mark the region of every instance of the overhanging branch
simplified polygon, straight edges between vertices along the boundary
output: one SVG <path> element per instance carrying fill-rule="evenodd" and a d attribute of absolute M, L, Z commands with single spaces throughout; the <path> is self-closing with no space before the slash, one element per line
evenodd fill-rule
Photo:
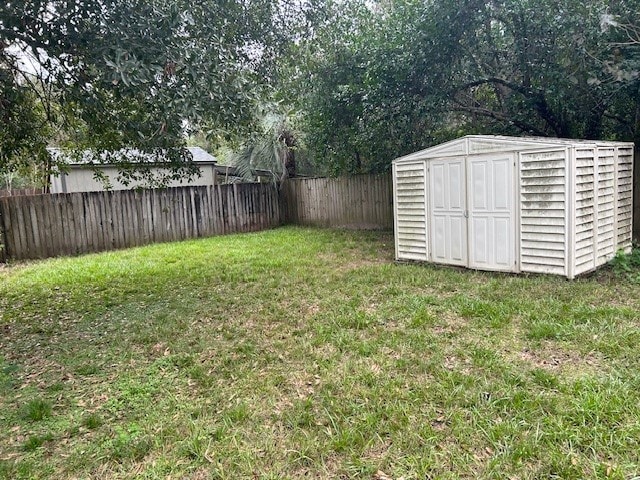
<path fill-rule="evenodd" d="M 458 106 L 454 106 L 453 110 L 458 112 L 469 113 L 483 116 L 512 124 L 524 132 L 528 132 L 540 136 L 548 136 L 547 132 L 544 131 L 533 125 L 513 118 L 503 113 L 494 111 L 486 108 L 467 105 L 461 102 L 454 100 Z"/>
<path fill-rule="evenodd" d="M 456 88 L 453 93 L 466 90 L 477 86 L 486 85 L 500 85 L 520 94 L 529 100 L 536 112 L 549 126 L 557 136 L 561 137 L 566 136 L 567 133 L 561 122 L 559 122 L 549 106 L 543 93 L 534 89 L 525 87 L 519 84 L 497 77 L 490 77 L 488 78 L 480 79 L 466 83 Z M 491 111 L 487 109 L 479 108 L 481 110 Z M 516 121 L 511 122 L 517 125 Z M 468 107 L 472 109 L 477 107 Z"/>

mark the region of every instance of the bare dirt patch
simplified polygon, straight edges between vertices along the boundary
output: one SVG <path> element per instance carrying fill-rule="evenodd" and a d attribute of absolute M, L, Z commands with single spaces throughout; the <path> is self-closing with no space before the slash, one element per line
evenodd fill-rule
<path fill-rule="evenodd" d="M 538 348 L 534 349 L 526 347 L 518 353 L 519 359 L 536 367 L 551 371 L 576 374 L 589 372 L 592 373 L 600 369 L 601 365 L 600 359 L 593 353 L 582 355 L 578 352 L 574 351 L 567 351 L 560 348 L 556 345 L 543 345 Z"/>

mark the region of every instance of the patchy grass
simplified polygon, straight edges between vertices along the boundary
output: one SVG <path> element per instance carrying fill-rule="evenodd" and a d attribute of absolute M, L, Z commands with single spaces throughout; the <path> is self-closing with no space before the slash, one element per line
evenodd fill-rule
<path fill-rule="evenodd" d="M 151 246 L 123 251 L 15 265 L 0 273 L 0 478 L 367 478 L 419 479 L 430 478 L 629 478 L 640 473 L 640 286 L 610 272 L 571 282 L 555 277 L 502 275 L 422 265 L 394 264 L 390 234 L 285 228 L 261 233 Z"/>

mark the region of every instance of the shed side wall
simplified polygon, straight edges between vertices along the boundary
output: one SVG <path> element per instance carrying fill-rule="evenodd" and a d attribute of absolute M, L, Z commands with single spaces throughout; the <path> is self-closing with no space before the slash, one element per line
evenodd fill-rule
<path fill-rule="evenodd" d="M 394 195 L 396 238 L 396 259 L 401 260 L 415 260 L 428 261 L 428 245 L 427 241 L 428 235 L 426 217 L 426 163 L 422 160 L 394 165 Z"/>
<path fill-rule="evenodd" d="M 617 250 L 621 249 L 629 253 L 632 246 L 632 209 L 633 193 L 632 189 L 633 181 L 633 148 L 629 147 L 620 147 L 618 151 L 617 180 L 617 193 L 616 216 L 617 223 L 616 227 L 617 241 Z"/>
<path fill-rule="evenodd" d="M 520 157 L 520 206 L 521 210 L 520 225 L 520 259 L 521 271 L 526 272 L 548 273 L 565 275 L 566 219 L 567 196 L 566 187 L 567 154 L 565 149 L 554 151 L 522 153 Z"/>

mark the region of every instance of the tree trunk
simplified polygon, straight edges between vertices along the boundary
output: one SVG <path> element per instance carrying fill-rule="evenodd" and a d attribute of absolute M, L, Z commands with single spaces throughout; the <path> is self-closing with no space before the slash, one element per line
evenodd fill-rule
<path fill-rule="evenodd" d="M 296 168 L 295 153 L 294 149 L 295 145 L 295 139 L 293 134 L 289 130 L 284 130 L 280 136 L 280 139 L 283 143 L 285 148 L 284 153 L 283 165 L 284 167 L 285 177 L 290 177 L 292 178 L 296 176 Z"/>
<path fill-rule="evenodd" d="M 284 166 L 287 173 L 287 177 L 295 177 L 297 173 L 296 170 L 295 151 L 288 149 L 285 154 L 285 159 Z"/>

